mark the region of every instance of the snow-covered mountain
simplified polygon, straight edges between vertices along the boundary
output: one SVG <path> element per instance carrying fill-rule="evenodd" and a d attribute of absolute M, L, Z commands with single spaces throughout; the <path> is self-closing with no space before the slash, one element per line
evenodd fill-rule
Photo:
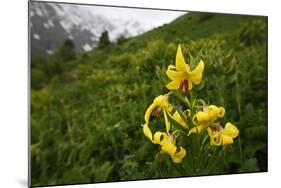
<path fill-rule="evenodd" d="M 125 37 L 135 36 L 153 28 L 153 25 L 148 25 L 132 19 L 124 20 L 116 18 L 112 19 L 107 18 L 101 14 L 95 14 L 95 6 L 87 7 L 82 5 L 36 2 L 30 2 L 30 27 L 31 47 L 34 52 L 38 50 L 51 53 L 55 50 L 68 38 L 73 40 L 77 51 L 87 51 L 97 46 L 98 41 L 100 36 L 103 31 L 108 31 L 110 40 L 113 42 L 117 40 L 121 35 Z"/>

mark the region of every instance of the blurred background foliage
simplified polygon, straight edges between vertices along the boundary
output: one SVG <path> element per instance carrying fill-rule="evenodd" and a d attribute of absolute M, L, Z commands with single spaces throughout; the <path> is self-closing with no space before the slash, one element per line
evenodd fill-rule
<path fill-rule="evenodd" d="M 228 173 L 267 171 L 267 19 L 263 17 L 204 13 L 189 13 L 172 22 L 133 38 L 126 39 L 121 36 L 118 43 L 110 43 L 105 32 L 101 38 L 100 46 L 92 51 L 76 54 L 73 42 L 69 39 L 52 55 L 41 56 L 32 53 L 31 66 L 31 171 L 32 185 L 48 185 L 129 180 Z M 168 156 L 163 155 L 158 145 L 153 145 L 143 134 L 141 125 L 145 122 L 143 117 L 146 110 L 155 97 L 168 91 L 165 86 L 168 82 L 165 72 L 169 64 L 174 64 L 176 51 L 178 43 L 182 45 L 183 53 L 187 57 L 190 52 L 197 60 L 202 59 L 205 63 L 204 75 L 202 84 L 193 90 L 198 98 L 203 98 L 209 103 L 224 106 L 226 110 L 226 119 L 231 120 L 240 130 L 241 152 L 236 141 L 227 151 L 223 165 L 217 160 L 209 162 L 215 167 L 191 172 L 182 168 L 181 164 L 173 164 Z M 185 165 L 193 165 L 186 158 Z M 189 151 L 187 146 L 187 156 Z"/>

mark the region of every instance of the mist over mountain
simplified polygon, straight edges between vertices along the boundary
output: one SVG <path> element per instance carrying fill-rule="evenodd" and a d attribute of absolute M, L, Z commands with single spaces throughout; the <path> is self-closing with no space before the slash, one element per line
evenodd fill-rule
<path fill-rule="evenodd" d="M 37 2 L 30 2 L 30 35 L 32 52 L 34 53 L 41 52 L 50 54 L 54 52 L 66 39 L 70 39 L 74 41 L 76 51 L 88 51 L 97 46 L 101 33 L 108 30 L 110 41 L 114 42 L 121 36 L 125 37 L 125 38 L 138 35 L 153 28 L 152 26 L 133 19 L 124 20 L 116 18 L 117 19 L 109 19 L 100 14 L 95 14 L 95 6 L 88 6 L 86 7 L 81 5 Z"/>

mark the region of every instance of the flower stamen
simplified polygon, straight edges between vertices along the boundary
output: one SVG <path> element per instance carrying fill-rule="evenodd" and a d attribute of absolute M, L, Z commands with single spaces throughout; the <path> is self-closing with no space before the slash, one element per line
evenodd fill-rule
<path fill-rule="evenodd" d="M 184 92 L 187 92 L 188 90 L 188 80 L 185 79 L 180 82 L 180 86 L 179 89 Z"/>
<path fill-rule="evenodd" d="M 158 107 L 154 109 L 151 114 L 152 116 L 153 117 L 158 118 L 160 116 L 161 108 Z"/>

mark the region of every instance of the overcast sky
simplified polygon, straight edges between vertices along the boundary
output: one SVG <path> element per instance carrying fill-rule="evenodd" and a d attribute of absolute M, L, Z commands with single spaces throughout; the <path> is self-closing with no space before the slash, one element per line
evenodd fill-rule
<path fill-rule="evenodd" d="M 125 20 L 123 21 L 130 20 L 135 20 L 146 24 L 147 25 L 151 25 L 155 27 L 158 26 L 165 24 L 163 23 L 168 23 L 172 21 L 178 17 L 187 13 L 188 12 L 177 11 L 157 10 L 146 9 L 128 8 L 114 7 L 96 6 L 92 6 L 88 5 L 90 6 L 83 6 L 88 9 L 92 12 L 92 13 L 100 15 L 102 15 L 107 18 L 112 20 L 116 19 Z"/>

